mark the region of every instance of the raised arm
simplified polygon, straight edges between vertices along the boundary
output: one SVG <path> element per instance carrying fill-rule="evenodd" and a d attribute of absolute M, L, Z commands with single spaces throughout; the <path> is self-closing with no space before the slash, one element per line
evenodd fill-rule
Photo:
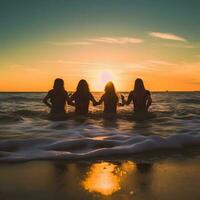
<path fill-rule="evenodd" d="M 104 95 L 102 95 L 100 99 L 95 105 L 96 106 L 102 104 L 104 100 Z"/>
<path fill-rule="evenodd" d="M 52 107 L 52 103 L 51 105 L 48 100 L 50 99 L 51 95 L 51 91 L 49 91 L 45 97 L 44 96 L 43 103 L 46 105 L 50 108 Z"/>
<path fill-rule="evenodd" d="M 75 93 L 73 93 L 70 97 L 68 94 L 68 98 L 67 101 L 68 105 L 75 106 L 75 101 L 74 103 L 75 97 Z"/>
<path fill-rule="evenodd" d="M 122 105 L 129 105 L 133 99 L 133 91 L 131 91 L 128 96 L 128 97 L 127 101 L 126 101 L 124 96 L 122 95 L 121 94 L 122 101 Z"/>
<path fill-rule="evenodd" d="M 152 100 L 150 92 L 148 90 L 147 98 L 146 107 L 147 112 L 148 110 L 148 109 L 151 105 L 152 104 Z"/>
<path fill-rule="evenodd" d="M 90 94 L 90 100 L 92 101 L 93 105 L 94 106 L 99 105 L 99 102 L 97 102 L 91 92 Z"/>
<path fill-rule="evenodd" d="M 126 105 L 129 105 L 133 99 L 133 91 L 131 91 L 128 96 L 128 98 L 126 102 Z"/>

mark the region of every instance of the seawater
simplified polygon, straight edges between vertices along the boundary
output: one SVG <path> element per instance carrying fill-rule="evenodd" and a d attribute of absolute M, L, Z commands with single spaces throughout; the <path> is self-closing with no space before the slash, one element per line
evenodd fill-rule
<path fill-rule="evenodd" d="M 102 114 L 103 106 L 94 107 L 90 104 L 90 114 L 86 117 L 79 117 L 73 114 L 74 108 L 67 105 L 67 116 L 65 120 L 61 121 L 50 121 L 48 115 L 49 109 L 41 102 L 46 93 L 0 93 L 0 161 L 17 161 L 40 160 L 60 160 L 83 159 L 93 159 L 105 157 L 110 158 L 114 156 L 123 156 L 152 151 L 158 152 L 162 150 L 175 150 L 187 147 L 200 145 L 200 92 L 156 92 L 152 94 L 153 102 L 148 116 L 144 117 L 134 115 L 132 105 L 118 108 L 118 115 L 106 116 Z M 102 93 L 94 93 L 95 98 L 99 100 Z M 127 97 L 128 93 L 122 93 Z"/>

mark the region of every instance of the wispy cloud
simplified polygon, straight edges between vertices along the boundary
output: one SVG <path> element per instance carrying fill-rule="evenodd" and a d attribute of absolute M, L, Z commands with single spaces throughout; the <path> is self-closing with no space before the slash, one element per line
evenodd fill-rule
<path fill-rule="evenodd" d="M 200 85 L 200 81 L 190 81 L 192 82 L 188 82 L 194 85 Z"/>
<path fill-rule="evenodd" d="M 109 66 L 110 64 L 103 63 L 91 62 L 78 61 L 68 60 L 44 60 L 40 62 L 43 63 L 50 63 L 61 64 L 65 64 L 80 65 L 98 65 L 105 66 Z"/>
<path fill-rule="evenodd" d="M 57 42 L 49 41 L 46 43 L 56 46 L 71 46 L 76 45 L 74 46 L 79 45 L 93 45 L 93 43 L 91 42 L 84 42 L 86 41 L 80 42 Z"/>
<path fill-rule="evenodd" d="M 177 66 L 177 64 L 176 63 L 172 63 L 167 61 L 161 60 L 149 60 L 148 62 L 151 64 L 155 65 L 159 65 L 170 66 Z"/>
<path fill-rule="evenodd" d="M 167 33 L 157 32 L 150 32 L 149 34 L 150 36 L 162 39 L 168 40 L 172 40 L 184 42 L 188 41 L 184 38 L 171 33 Z"/>
<path fill-rule="evenodd" d="M 114 63 L 94 62 L 75 61 L 71 60 L 44 60 L 39 62 L 44 63 L 60 64 L 64 66 L 69 66 L 67 65 L 76 66 L 81 66 L 85 67 L 85 66 L 89 67 L 90 72 L 92 69 L 99 70 L 111 69 L 118 72 L 118 73 L 122 73 L 126 74 L 130 72 L 134 72 L 144 70 L 152 70 L 152 66 L 148 65 L 150 64 L 146 62 L 140 62 L 122 63 Z M 80 70 L 80 68 L 74 67 L 72 67 L 72 70 Z"/>
<path fill-rule="evenodd" d="M 188 44 L 189 45 L 181 44 L 164 44 L 164 46 L 169 47 L 182 48 L 188 49 L 192 49 L 197 48 L 195 46 Z"/>
<path fill-rule="evenodd" d="M 88 41 L 101 43 L 116 44 L 138 44 L 143 42 L 143 39 L 139 38 L 127 37 L 102 37 L 98 38 L 88 39 Z"/>
<path fill-rule="evenodd" d="M 13 70 L 17 69 L 22 68 L 25 66 L 21 64 L 11 64 L 10 66 L 9 64 L 9 69 L 15 69 Z"/>
<path fill-rule="evenodd" d="M 58 46 L 65 46 L 82 45 L 93 45 L 98 43 L 115 44 L 119 45 L 130 44 L 138 44 L 143 42 L 144 40 L 140 38 L 128 37 L 100 37 L 96 38 L 92 38 L 86 39 L 82 41 L 76 41 L 62 42 L 48 41 L 47 43 L 51 45 Z"/>
<path fill-rule="evenodd" d="M 10 70 L 14 70 L 14 71 L 18 70 L 22 70 L 26 72 L 39 72 L 40 70 L 38 67 L 34 66 L 30 67 L 32 66 L 28 66 L 20 64 L 13 64 L 9 66 Z"/>

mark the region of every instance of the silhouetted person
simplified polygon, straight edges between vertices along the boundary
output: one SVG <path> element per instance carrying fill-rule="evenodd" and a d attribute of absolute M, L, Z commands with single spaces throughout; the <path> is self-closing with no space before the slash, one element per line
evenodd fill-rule
<path fill-rule="evenodd" d="M 98 104 L 97 103 L 90 91 L 89 89 L 89 85 L 88 85 L 87 81 L 82 79 L 82 80 L 79 81 L 76 92 L 70 97 L 70 101 L 73 103 L 74 103 L 75 108 L 75 112 L 79 114 L 87 114 L 89 109 L 89 104 L 91 100 L 93 104 L 94 105 Z"/>
<path fill-rule="evenodd" d="M 98 103 L 99 106 L 100 104 L 104 103 L 104 113 L 116 113 L 117 109 L 117 106 L 119 99 L 116 93 L 114 85 L 112 82 L 108 82 L 105 87 L 105 92 L 102 96 Z"/>
<path fill-rule="evenodd" d="M 69 97 L 67 91 L 66 92 L 64 86 L 64 82 L 63 80 L 58 78 L 58 79 L 55 80 L 54 83 L 53 89 L 49 91 L 45 98 L 44 97 L 43 101 L 50 109 L 51 107 L 51 114 L 55 115 L 60 114 L 65 114 L 66 111 L 65 110 L 66 102 L 69 102 Z"/>
<path fill-rule="evenodd" d="M 152 102 L 150 91 L 146 90 L 143 83 L 142 79 L 139 79 L 139 78 L 135 80 L 134 90 L 129 93 L 127 101 L 125 99 L 123 95 L 121 95 L 122 99 L 122 104 L 124 104 L 129 105 L 132 101 L 134 105 L 134 111 L 137 112 L 144 112 L 148 111 L 148 109 Z"/>

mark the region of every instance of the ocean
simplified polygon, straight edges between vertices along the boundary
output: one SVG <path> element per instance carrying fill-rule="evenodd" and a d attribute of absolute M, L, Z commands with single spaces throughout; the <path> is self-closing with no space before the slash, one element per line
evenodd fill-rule
<path fill-rule="evenodd" d="M 152 95 L 153 102 L 150 108 L 150 112 L 147 117 L 135 116 L 133 113 L 133 106 L 118 107 L 118 115 L 106 116 L 102 114 L 103 106 L 94 107 L 90 104 L 90 114 L 86 117 L 79 117 L 74 114 L 74 108 L 67 105 L 67 116 L 65 120 L 61 121 L 54 121 L 50 120 L 48 115 L 49 109 L 41 102 L 46 93 L 0 93 L 0 162 L 17 162 L 35 160 L 77 160 L 97 159 L 101 158 L 112 159 L 115 157 L 124 157 L 137 155 L 143 153 L 154 152 L 155 157 L 160 151 L 171 152 L 200 145 L 200 92 L 153 92 Z M 94 93 L 96 99 L 100 99 L 101 93 Z M 122 93 L 127 97 L 128 93 Z"/>

